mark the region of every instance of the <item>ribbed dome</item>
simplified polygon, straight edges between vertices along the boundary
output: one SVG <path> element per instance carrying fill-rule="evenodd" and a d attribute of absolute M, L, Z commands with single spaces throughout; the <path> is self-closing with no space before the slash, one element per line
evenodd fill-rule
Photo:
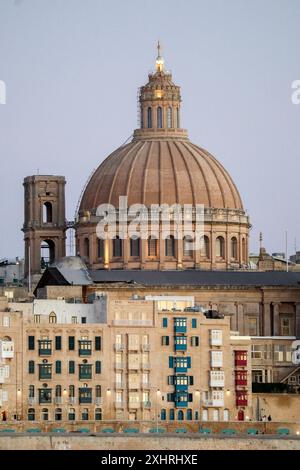
<path fill-rule="evenodd" d="M 152 204 L 203 204 L 207 207 L 237 209 L 243 209 L 242 202 L 238 191 L 229 174 L 215 158 L 205 150 L 193 144 L 187 139 L 149 139 L 137 138 L 130 143 L 119 148 L 105 159 L 92 176 L 83 195 L 80 206 L 80 211 L 87 210 L 91 211 L 103 203 L 109 203 L 118 208 L 119 202 L 119 196 L 128 196 L 128 205 L 136 203 L 142 203 L 148 206 Z"/>

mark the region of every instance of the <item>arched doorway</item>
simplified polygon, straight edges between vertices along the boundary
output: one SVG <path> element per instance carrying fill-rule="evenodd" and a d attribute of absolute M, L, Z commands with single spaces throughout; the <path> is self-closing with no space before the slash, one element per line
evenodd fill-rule
<path fill-rule="evenodd" d="M 48 265 L 54 262 L 55 258 L 55 244 L 53 240 L 43 240 L 41 243 L 40 257 L 41 259 L 41 269 L 45 269 Z"/>
<path fill-rule="evenodd" d="M 244 412 L 243 410 L 239 410 L 238 413 L 238 421 L 244 421 Z"/>

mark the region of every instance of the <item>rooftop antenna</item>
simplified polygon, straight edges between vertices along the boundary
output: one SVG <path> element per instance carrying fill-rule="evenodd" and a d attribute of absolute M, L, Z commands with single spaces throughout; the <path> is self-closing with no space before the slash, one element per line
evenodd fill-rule
<path fill-rule="evenodd" d="M 285 233 L 285 237 L 286 253 L 286 270 L 288 273 L 289 269 L 288 256 L 288 233 L 286 229 Z"/>
<path fill-rule="evenodd" d="M 260 249 L 262 248 L 263 235 L 261 231 L 259 234 L 259 237 Z"/>

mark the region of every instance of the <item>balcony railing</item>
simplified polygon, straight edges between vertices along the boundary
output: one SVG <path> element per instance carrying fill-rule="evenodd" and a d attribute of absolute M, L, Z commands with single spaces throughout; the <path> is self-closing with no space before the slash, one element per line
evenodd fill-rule
<path fill-rule="evenodd" d="M 151 388 L 151 384 L 148 382 L 142 382 L 141 386 L 143 387 L 141 388 L 147 389 Z"/>
<path fill-rule="evenodd" d="M 88 396 L 79 396 L 79 404 L 92 404 L 92 395 Z"/>
<path fill-rule="evenodd" d="M 92 372 L 79 372 L 79 380 L 88 380 L 92 379 Z"/>
<path fill-rule="evenodd" d="M 182 365 L 175 365 L 174 370 L 176 371 L 174 372 L 181 373 L 187 372 L 188 369 L 186 364 L 186 366 Z"/>
<path fill-rule="evenodd" d="M 68 398 L 69 404 L 76 404 L 76 397 L 70 397 Z"/>
<path fill-rule="evenodd" d="M 236 377 L 235 381 L 235 385 L 238 386 L 247 386 L 247 378 L 243 378 L 237 379 Z"/>
<path fill-rule="evenodd" d="M 180 342 L 180 344 L 175 342 L 175 351 L 186 351 L 187 349 L 187 345 L 186 343 L 182 344 Z"/>
<path fill-rule="evenodd" d="M 142 363 L 141 366 L 141 368 L 145 370 L 149 370 L 151 367 L 149 363 Z"/>
<path fill-rule="evenodd" d="M 133 409 L 139 409 L 141 405 L 141 403 L 139 402 L 130 402 L 129 400 L 128 404 L 128 408 Z"/>
<path fill-rule="evenodd" d="M 103 397 L 96 397 L 95 400 L 95 405 L 97 406 L 101 406 L 103 403 Z"/>
<path fill-rule="evenodd" d="M 125 348 L 125 344 L 117 343 L 116 342 L 114 346 L 116 351 L 123 351 Z"/>
<path fill-rule="evenodd" d="M 175 383 L 175 390 L 178 391 L 186 391 L 188 390 L 188 386 L 187 382 L 186 384 Z"/>
<path fill-rule="evenodd" d="M 220 379 L 210 378 L 210 387 L 219 387 L 223 388 L 225 383 L 224 377 L 223 379 Z"/>
<path fill-rule="evenodd" d="M 115 408 L 125 408 L 126 404 L 124 401 L 116 401 L 115 404 Z"/>
<path fill-rule="evenodd" d="M 63 400 L 62 402 L 62 397 L 55 397 L 54 399 L 54 403 L 57 404 L 62 404 Z"/>
<path fill-rule="evenodd" d="M 150 344 L 142 344 L 141 349 L 142 347 L 142 351 L 147 352 L 149 352 L 151 349 Z"/>
<path fill-rule="evenodd" d="M 204 400 L 203 401 L 203 405 L 207 407 L 223 407 L 224 405 L 224 399 L 206 399 Z"/>
<path fill-rule="evenodd" d="M 39 380 L 51 380 L 52 376 L 52 373 L 50 372 L 40 372 L 39 375 Z"/>
<path fill-rule="evenodd" d="M 118 362 L 120 363 L 115 363 L 115 368 L 118 369 L 122 369 L 120 370 L 124 369 L 124 363 L 122 362 Z"/>
<path fill-rule="evenodd" d="M 39 348 L 39 351 L 38 349 L 39 356 L 50 356 L 52 353 L 52 349 L 50 348 Z"/>
<path fill-rule="evenodd" d="M 176 325 L 175 323 L 174 328 L 174 332 L 177 333 L 186 333 L 187 329 L 187 326 L 185 325 Z"/>
<path fill-rule="evenodd" d="M 235 366 L 240 366 L 244 367 L 247 366 L 247 357 L 246 359 L 242 358 L 235 358 Z"/>
<path fill-rule="evenodd" d="M 50 340 L 39 340 L 38 342 L 39 346 L 38 350 L 39 356 L 50 356 L 52 353 L 52 341 Z"/>
<path fill-rule="evenodd" d="M 248 400 L 243 398 L 236 398 L 236 406 L 247 406 L 248 402 Z"/>

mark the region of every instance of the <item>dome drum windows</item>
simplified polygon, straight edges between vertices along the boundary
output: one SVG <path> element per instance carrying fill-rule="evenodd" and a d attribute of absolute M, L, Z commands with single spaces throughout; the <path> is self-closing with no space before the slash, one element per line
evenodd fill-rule
<path fill-rule="evenodd" d="M 238 259 L 238 244 L 237 239 L 236 237 L 232 237 L 231 240 L 231 259 L 235 260 L 236 262 Z"/>
<path fill-rule="evenodd" d="M 215 252 L 216 258 L 220 258 L 224 259 L 225 257 L 225 242 L 223 237 L 222 236 L 218 236 L 216 239 L 215 250 L 216 250 Z"/>
<path fill-rule="evenodd" d="M 200 244 L 200 253 L 201 257 L 203 257 L 207 259 L 210 259 L 210 241 L 208 236 L 204 235 L 205 236 L 201 237 Z"/>
<path fill-rule="evenodd" d="M 113 256 L 114 258 L 118 258 L 122 257 L 123 248 L 122 241 L 119 237 L 120 236 L 116 236 L 112 241 L 113 243 Z"/>
<path fill-rule="evenodd" d="M 153 257 L 157 257 L 158 253 L 157 246 L 158 248 L 158 241 L 157 239 L 153 237 L 149 237 L 147 243 L 148 241 L 148 257 L 152 258 Z"/>
<path fill-rule="evenodd" d="M 157 109 L 157 128 L 159 129 L 163 128 L 163 113 L 162 108 L 160 105 Z"/>

